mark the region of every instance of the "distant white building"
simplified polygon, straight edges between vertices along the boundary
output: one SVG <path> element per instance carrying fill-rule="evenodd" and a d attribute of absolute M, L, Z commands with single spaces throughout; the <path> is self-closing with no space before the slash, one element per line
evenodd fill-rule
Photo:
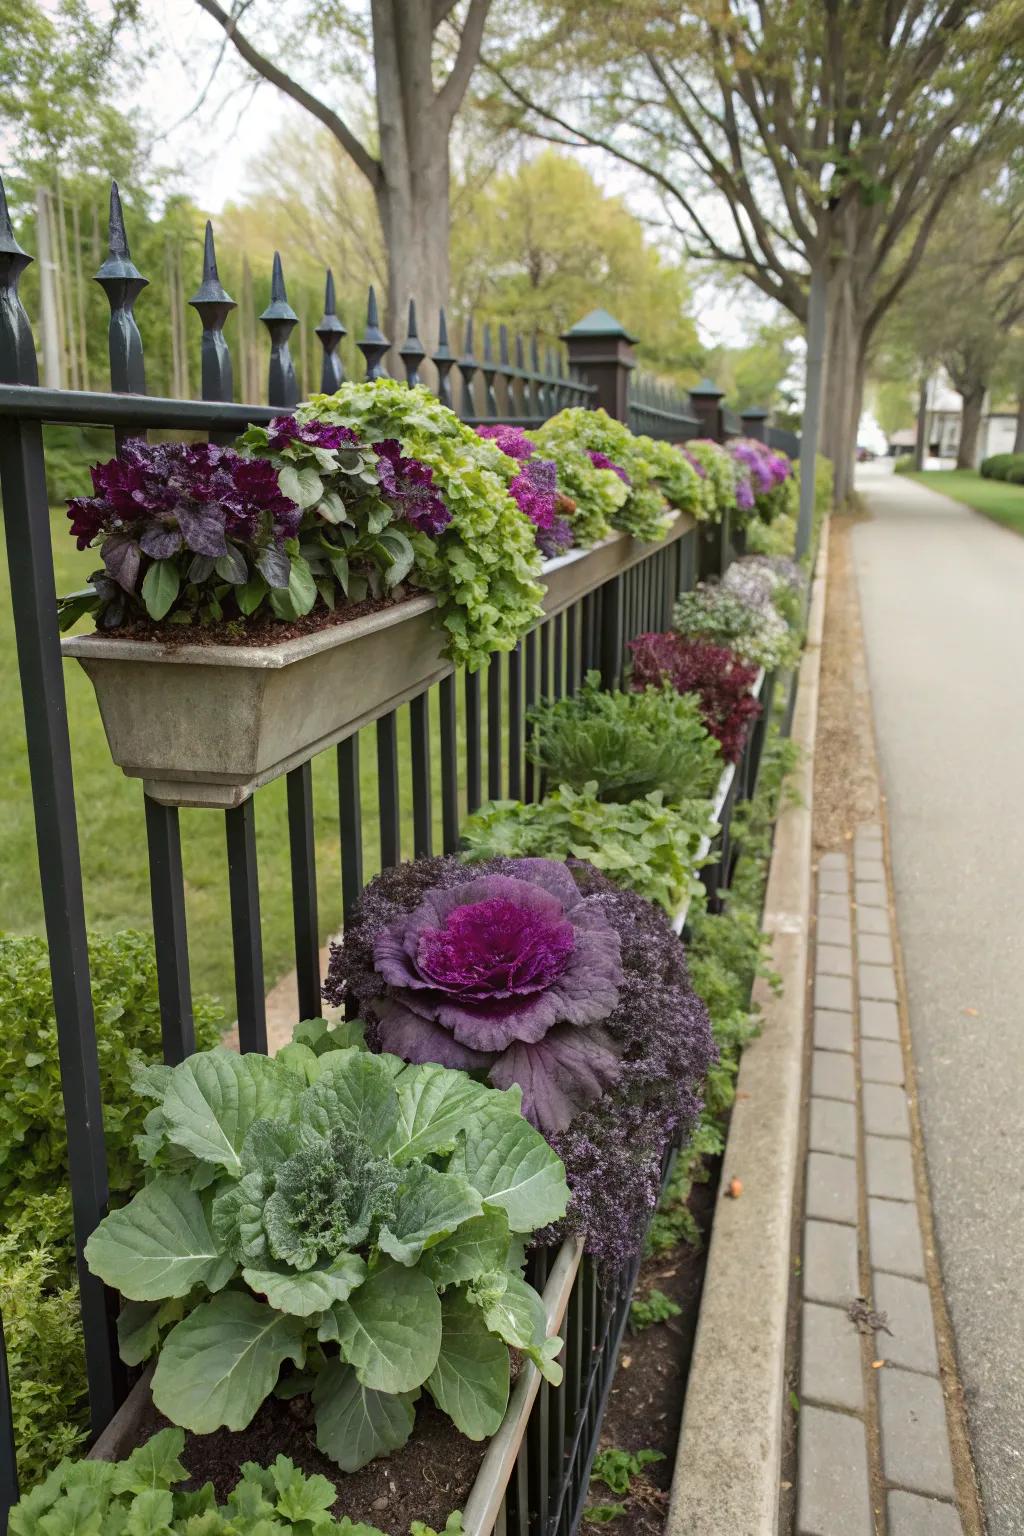
<path fill-rule="evenodd" d="M 945 375 L 939 374 L 930 379 L 928 390 L 926 452 L 926 468 L 947 468 L 955 465 L 960 441 L 962 398 L 950 385 Z M 1015 411 L 993 406 L 987 396 L 978 435 L 976 462 L 998 453 L 1013 452 L 1017 420 Z M 916 428 L 906 428 L 889 437 L 889 454 L 894 457 L 914 452 L 916 440 Z"/>

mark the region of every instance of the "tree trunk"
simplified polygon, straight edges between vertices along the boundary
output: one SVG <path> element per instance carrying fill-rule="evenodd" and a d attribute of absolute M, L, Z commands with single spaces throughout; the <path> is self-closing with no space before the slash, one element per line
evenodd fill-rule
<path fill-rule="evenodd" d="M 856 309 L 849 265 L 843 262 L 834 272 L 830 285 L 828 309 L 828 346 L 826 367 L 825 410 L 823 419 L 822 450 L 832 461 L 834 477 L 834 505 L 840 509 L 850 497 L 853 487 L 853 471 L 863 387 L 863 323 Z"/>
<path fill-rule="evenodd" d="M 1016 425 L 1013 452 L 1017 454 L 1024 454 L 1024 394 L 1018 396 Z"/>
<path fill-rule="evenodd" d="M 385 178 L 376 198 L 388 260 L 386 332 L 396 346 L 405 341 L 409 301 L 415 301 L 419 337 L 430 353 L 437 344 L 440 308 L 448 303 L 449 275 L 449 167 L 447 140 L 429 146 L 434 153 L 421 155 L 392 181 L 385 163 Z M 458 339 L 452 334 L 451 340 L 454 351 Z"/>
<path fill-rule="evenodd" d="M 927 372 L 923 372 L 919 384 L 919 388 L 914 455 L 914 468 L 918 471 L 923 470 L 927 449 L 928 386 L 929 378 Z"/>
<path fill-rule="evenodd" d="M 957 469 L 976 469 L 978 440 L 985 394 L 985 384 L 974 384 L 960 391 L 963 404 L 962 408 L 961 429 L 957 458 Z"/>

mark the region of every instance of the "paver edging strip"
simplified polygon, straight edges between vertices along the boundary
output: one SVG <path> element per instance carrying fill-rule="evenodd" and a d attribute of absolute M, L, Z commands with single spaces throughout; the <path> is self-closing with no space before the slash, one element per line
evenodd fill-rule
<path fill-rule="evenodd" d="M 807 643 L 800 668 L 792 737 L 801 749 L 801 761 L 788 783 L 800 799 L 784 806 L 777 824 L 765 901 L 764 928 L 770 937 L 772 967 L 783 981 L 780 995 L 759 979 L 753 993 L 762 1013 L 762 1032 L 743 1052 L 727 1142 L 687 1391 L 665 1536 L 771 1536 L 777 1525 L 782 1444 L 784 1377 L 791 1268 L 792 1213 L 799 1141 L 812 882 L 811 863 L 814 759 L 828 544 L 828 523 L 823 528 L 812 594 Z M 723 1198 L 732 1178 L 741 1179 L 744 1193 L 737 1200 Z"/>

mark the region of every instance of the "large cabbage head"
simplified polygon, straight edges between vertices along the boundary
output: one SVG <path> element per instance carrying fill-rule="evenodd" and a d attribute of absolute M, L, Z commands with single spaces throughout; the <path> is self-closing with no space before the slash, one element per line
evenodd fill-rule
<path fill-rule="evenodd" d="M 376 933 L 372 958 L 385 995 L 375 1001 L 381 1048 L 416 1063 L 434 1061 L 450 1067 L 486 1071 L 496 1087 L 522 1086 L 524 1114 L 543 1132 L 563 1129 L 583 1105 L 596 1099 L 618 1077 L 618 1055 L 600 1027 L 616 1007 L 623 978 L 620 937 L 593 899 L 582 896 L 567 866 L 543 858 L 512 861 L 509 874 L 485 874 L 461 883 L 429 890 L 420 904 Z"/>

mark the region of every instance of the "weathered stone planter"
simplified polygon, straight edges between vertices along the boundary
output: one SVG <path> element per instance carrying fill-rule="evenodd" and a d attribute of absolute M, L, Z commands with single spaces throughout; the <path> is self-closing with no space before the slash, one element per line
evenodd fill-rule
<path fill-rule="evenodd" d="M 274 645 L 247 646 L 163 644 L 90 634 L 65 637 L 62 652 L 79 661 L 93 683 L 113 760 L 129 776 L 143 778 L 146 793 L 163 805 L 232 808 L 242 803 L 253 791 L 423 691 L 452 671 L 441 655 L 442 638 L 435 623 L 436 599 L 426 594 L 370 615 Z M 615 534 L 590 550 L 573 552 L 545 564 L 546 613 L 556 613 L 660 547 Z M 681 514 L 667 532 L 669 543 L 694 526 Z"/>

